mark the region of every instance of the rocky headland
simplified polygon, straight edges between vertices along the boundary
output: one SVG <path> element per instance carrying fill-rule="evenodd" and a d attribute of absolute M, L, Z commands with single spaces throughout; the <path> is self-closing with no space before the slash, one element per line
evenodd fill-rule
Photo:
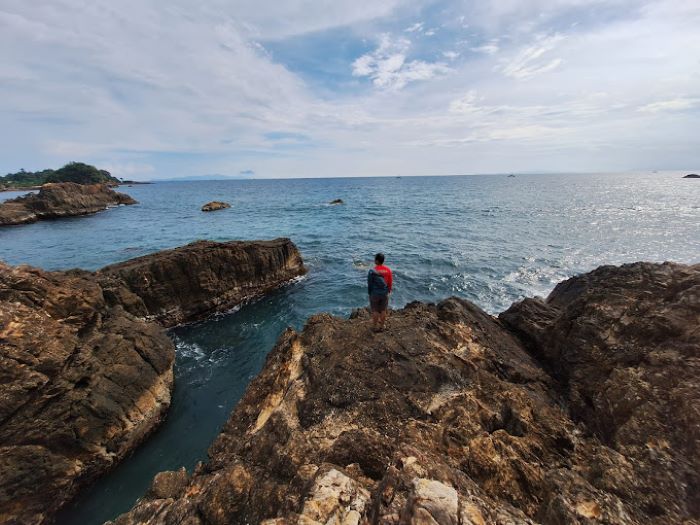
<path fill-rule="evenodd" d="M 174 346 L 162 327 L 198 319 L 263 293 L 304 272 L 299 252 L 290 240 L 280 239 L 274 241 L 218 243 L 202 241 L 92 272 L 82 271 L 48 272 L 25 266 L 13 267 L 0 263 L 0 524 L 50 524 L 55 512 L 81 489 L 125 457 L 162 421 L 169 406 L 173 379 Z"/>
<path fill-rule="evenodd" d="M 700 179 L 700 174 L 688 174 L 683 177 L 683 178 Z"/>
<path fill-rule="evenodd" d="M 215 211 L 230 208 L 230 204 L 222 201 L 212 201 L 202 206 L 201 211 L 206 212 Z"/>
<path fill-rule="evenodd" d="M 359 310 L 348 320 L 321 314 L 311 317 L 302 331 L 286 330 L 209 451 L 209 461 L 199 465 L 190 476 L 184 470 L 158 473 L 148 494 L 115 525 L 156 524 L 220 525 L 227 524 L 421 524 L 432 525 L 537 524 L 700 524 L 700 265 L 636 263 L 619 267 L 604 267 L 559 284 L 546 300 L 530 299 L 515 304 L 496 319 L 465 300 L 450 298 L 438 304 L 413 303 L 391 314 L 386 333 L 372 334 L 367 311 Z"/>
<path fill-rule="evenodd" d="M 131 313 L 145 319 L 154 320 L 167 327 L 204 318 L 214 313 L 228 310 L 248 300 L 268 292 L 286 282 L 305 273 L 305 269 L 299 251 L 289 239 L 282 238 L 269 241 L 234 241 L 228 242 L 198 241 L 176 249 L 163 251 L 106 267 L 98 272 L 98 279 L 108 288 L 111 280 L 116 279 L 115 294 L 121 294 L 120 286 L 124 285 L 139 299 L 135 302 L 126 297 L 119 299 Z"/>
<path fill-rule="evenodd" d="M 129 196 L 115 191 L 105 184 L 81 184 L 66 182 L 44 184 L 38 193 L 25 195 L 0 203 L 0 226 L 31 223 L 42 220 L 92 214 L 106 209 L 113 206 L 136 204 L 136 201 Z"/>

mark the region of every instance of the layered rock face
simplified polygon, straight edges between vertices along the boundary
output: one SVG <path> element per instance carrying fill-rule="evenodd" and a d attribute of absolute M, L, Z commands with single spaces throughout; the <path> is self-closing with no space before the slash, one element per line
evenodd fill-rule
<path fill-rule="evenodd" d="M 38 194 L 30 194 L 13 199 L 0 204 L 0 226 L 30 223 L 40 220 L 92 214 L 112 206 L 133 204 L 137 202 L 129 196 L 115 191 L 105 184 L 93 184 L 85 185 L 73 183 L 50 183 L 42 186 Z"/>
<path fill-rule="evenodd" d="M 638 505 L 647 515 L 661 523 L 679 523 L 684 519 L 700 517 L 700 264 L 690 267 L 668 264 L 638 264 L 618 268 L 607 266 L 559 284 L 545 301 L 529 299 L 514 305 L 499 317 L 520 335 L 534 354 L 556 378 L 573 419 L 602 442 L 629 461 L 629 469 L 612 469 L 610 465 L 598 465 L 597 482 Z M 613 477 L 628 474 L 635 483 L 619 484 Z"/>
<path fill-rule="evenodd" d="M 104 291 L 89 272 L 46 272 L 26 267 L 13 268 L 0 263 L 0 523 L 37 524 L 48 522 L 54 512 L 74 495 L 76 491 L 124 457 L 162 420 L 169 405 L 173 378 L 174 347 L 158 325 L 139 320 L 105 299 Z"/>
<path fill-rule="evenodd" d="M 616 268 L 603 268 L 559 285 L 546 301 L 526 300 L 495 319 L 464 300 L 452 298 L 437 305 L 414 303 L 390 315 L 387 332 L 373 335 L 365 310 L 346 320 L 324 315 L 312 316 L 302 332 L 286 331 L 210 450 L 210 461 L 199 466 L 190 478 L 184 471 L 159 473 L 146 497 L 114 524 L 334 524 L 580 524 L 698 523 L 700 374 L 700 266 L 635 264 Z"/>
<path fill-rule="evenodd" d="M 73 497 L 77 491 L 122 459 L 162 420 L 169 405 L 173 379 L 174 348 L 162 327 L 199 318 L 265 292 L 305 271 L 298 250 L 288 239 L 274 241 L 219 243 L 201 241 L 110 267 L 96 273 L 80 271 L 47 272 L 27 267 L 11 267 L 0 263 L 0 523 L 41 524 L 50 522 L 55 511 Z"/>
<path fill-rule="evenodd" d="M 155 320 L 166 327 L 203 318 L 213 313 L 227 310 L 247 300 L 265 293 L 306 272 L 298 248 L 288 239 L 282 238 L 277 240 L 248 242 L 234 241 L 221 243 L 210 241 L 198 241 L 182 247 L 130 260 L 126 262 L 106 267 L 99 272 L 100 279 L 107 285 L 111 279 L 116 278 L 119 284 L 123 283 L 140 299 L 139 303 L 128 306 L 133 314 Z"/>

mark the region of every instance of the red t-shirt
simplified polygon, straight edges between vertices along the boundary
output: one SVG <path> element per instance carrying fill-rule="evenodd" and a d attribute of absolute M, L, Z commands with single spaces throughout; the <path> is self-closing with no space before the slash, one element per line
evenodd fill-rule
<path fill-rule="evenodd" d="M 392 290 L 392 284 L 393 282 L 392 273 L 389 267 L 382 265 L 376 265 L 374 270 L 381 275 L 384 279 L 387 285 L 389 292 L 393 291 Z"/>

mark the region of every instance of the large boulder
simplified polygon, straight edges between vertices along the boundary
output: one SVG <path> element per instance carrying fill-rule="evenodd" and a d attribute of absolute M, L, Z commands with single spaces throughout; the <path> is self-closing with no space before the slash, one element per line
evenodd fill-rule
<path fill-rule="evenodd" d="M 118 283 L 117 292 L 122 283 L 141 300 L 135 303 L 126 298 L 121 301 L 129 304 L 130 311 L 141 317 L 155 320 L 166 327 L 204 318 L 214 313 L 228 310 L 246 301 L 268 292 L 306 272 L 298 249 L 289 239 L 281 238 L 270 241 L 232 241 L 228 242 L 198 241 L 176 249 L 163 251 L 106 267 L 98 272 L 98 276 L 107 287 L 114 278 Z"/>
<path fill-rule="evenodd" d="M 385 333 L 372 334 L 368 312 L 362 309 L 346 320 L 321 314 L 311 318 L 302 332 L 285 331 L 209 451 L 209 462 L 199 465 L 189 479 L 183 472 L 161 474 L 151 491 L 128 513 L 115 520 L 115 525 L 186 523 L 190 525 L 261 523 L 268 525 L 336 523 L 425 524 L 585 524 L 698 523 L 700 516 L 697 497 L 700 478 L 698 465 L 700 310 L 700 265 L 637 265 L 602 269 L 559 286 L 547 301 L 528 301 L 515 306 L 499 321 L 470 303 L 453 297 L 437 305 L 414 303 L 391 314 Z"/>
<path fill-rule="evenodd" d="M 132 451 L 162 420 L 169 405 L 173 379 L 174 346 L 162 328 L 228 309 L 251 297 L 265 293 L 305 271 L 298 251 L 290 240 L 280 239 L 273 241 L 219 243 L 202 241 L 112 266 L 95 273 L 82 271 L 46 272 L 31 267 L 11 267 L 0 263 L 0 523 L 44 524 L 81 489 Z M 161 496 L 183 484 L 182 476 L 160 476 L 153 493 Z"/>
<path fill-rule="evenodd" d="M 111 206 L 136 204 L 136 201 L 129 196 L 115 191 L 105 184 L 81 184 L 65 182 L 44 184 L 38 193 L 33 193 L 0 203 L 0 226 L 30 223 L 40 220 L 50 219 L 91 214 L 104 210 Z"/>

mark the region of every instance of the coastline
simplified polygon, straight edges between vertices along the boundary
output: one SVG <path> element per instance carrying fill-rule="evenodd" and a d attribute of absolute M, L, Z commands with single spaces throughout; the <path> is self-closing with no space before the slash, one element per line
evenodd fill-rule
<path fill-rule="evenodd" d="M 9 192 L 35 191 L 40 190 L 43 185 L 36 185 L 34 186 L 30 186 L 18 188 L 0 188 L 0 193 Z M 120 184 L 108 185 L 113 188 L 118 188 L 123 186 L 146 185 L 150 185 L 155 183 L 152 181 L 147 181 L 143 182 L 139 181 L 127 181 Z"/>

